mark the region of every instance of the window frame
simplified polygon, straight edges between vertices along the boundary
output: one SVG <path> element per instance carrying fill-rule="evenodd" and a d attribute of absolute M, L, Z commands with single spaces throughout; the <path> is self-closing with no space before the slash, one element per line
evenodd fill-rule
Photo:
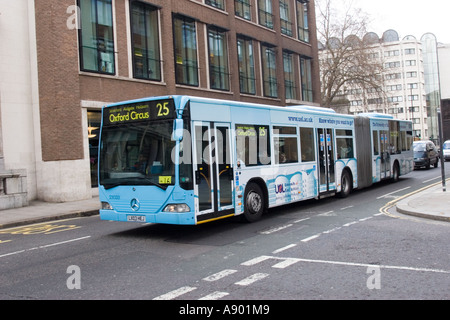
<path fill-rule="evenodd" d="M 172 18 L 173 26 L 174 56 L 175 76 L 175 80 L 176 84 L 180 85 L 184 85 L 194 87 L 200 87 L 199 65 L 199 61 L 198 54 L 199 54 L 198 43 L 197 24 L 195 19 L 183 15 L 177 14 L 173 14 Z M 185 61 L 183 60 L 190 61 L 185 59 L 188 53 L 189 47 L 185 45 L 189 42 L 186 40 L 187 36 L 183 34 L 181 35 L 181 39 L 177 39 L 177 32 L 176 19 L 182 22 L 181 29 L 188 24 L 192 24 L 193 34 L 187 35 L 194 39 L 195 43 L 192 47 L 196 46 L 195 47 L 195 60 L 192 60 L 192 66 L 189 65 L 183 66 Z M 182 47 L 180 48 L 182 61 L 179 64 L 177 53 L 178 50 L 177 45 L 178 40 L 181 40 Z M 178 65 L 182 65 L 183 74 L 181 76 L 179 71 Z M 187 69 L 192 67 L 192 72 Z M 190 76 L 192 76 L 192 80 L 190 80 Z M 189 49 L 194 50 L 193 47 Z M 180 31 L 183 33 L 183 30 Z M 185 82 L 185 78 L 187 79 Z"/>
<path fill-rule="evenodd" d="M 265 43 L 261 43 L 261 63 L 262 67 L 263 95 L 270 98 L 278 98 L 277 68 L 277 57 L 276 47 Z"/>
<path fill-rule="evenodd" d="M 211 26 L 207 26 L 207 34 L 208 56 L 209 77 L 209 81 L 210 89 L 225 91 L 230 91 L 230 74 L 228 52 L 228 36 L 226 30 L 215 26 L 209 25 Z M 219 59 L 219 66 L 212 63 L 218 59 L 215 59 L 218 55 L 213 54 L 212 49 L 217 53 L 216 48 L 222 46 L 221 59 Z M 215 85 L 214 79 L 219 79 L 219 85 Z M 221 45 L 215 46 L 221 41 Z M 219 68 L 219 71 L 215 71 L 215 69 Z M 221 70 L 223 67 L 223 71 Z"/>
<path fill-rule="evenodd" d="M 256 81 L 255 58 L 255 47 L 254 42 L 251 38 L 237 35 L 238 65 L 239 73 L 240 89 L 240 93 L 255 95 L 256 93 Z M 239 51 L 241 47 L 242 52 L 241 56 Z M 239 44 L 241 40 L 242 45 Z M 246 71 L 242 73 L 241 70 Z"/>
<path fill-rule="evenodd" d="M 91 10 L 95 2 L 95 21 L 91 20 L 90 19 L 91 25 L 95 23 L 95 39 L 91 39 L 97 43 L 95 48 L 90 48 L 83 42 L 83 12 L 87 11 L 81 7 L 85 0 L 77 0 L 80 16 L 79 20 L 81 25 L 78 31 L 78 39 L 80 67 L 80 71 L 108 75 L 115 75 L 117 71 L 117 67 L 115 49 L 115 31 L 114 27 L 115 21 L 114 12 L 113 8 L 114 4 L 114 0 L 88 0 Z M 109 15 L 111 26 L 109 26 L 110 39 L 103 39 L 105 48 L 104 52 L 101 50 L 99 34 L 101 34 L 99 26 L 99 3 L 105 3 L 110 5 Z M 83 52 L 86 48 L 96 50 L 92 57 L 96 57 L 96 69 L 87 67 L 85 61 L 87 55 Z M 111 64 L 112 71 L 105 71 L 109 68 L 105 65 L 105 70 L 102 70 L 103 62 Z M 101 53 L 109 55 L 111 61 L 102 60 L 102 56 L 107 57 Z M 112 48 L 108 49 L 108 45 L 112 45 Z M 88 12 L 91 12 L 91 19 L 92 17 L 92 13 L 90 9 Z M 104 17 L 104 19 L 108 19 L 108 17 Z"/>
<path fill-rule="evenodd" d="M 291 164 L 295 163 L 299 163 L 299 145 L 298 130 L 297 126 L 274 125 L 272 129 L 272 140 L 274 160 L 274 165 Z M 283 147 L 289 146 L 287 150 L 285 149 L 281 150 L 281 143 L 283 142 Z M 283 157 L 280 157 L 280 153 L 284 155 Z M 290 148 L 296 148 L 294 150 Z"/>
<path fill-rule="evenodd" d="M 144 80 L 154 81 L 161 82 L 163 73 L 162 66 L 162 58 L 161 45 L 160 20 L 159 22 L 160 16 L 159 8 L 148 3 L 137 0 L 130 0 L 130 18 L 131 46 L 132 64 L 133 78 Z M 135 51 L 135 33 L 133 29 L 134 25 L 133 14 L 133 5 L 137 4 L 141 6 L 144 10 L 144 28 L 146 43 L 146 51 L 149 51 L 148 44 L 148 37 L 147 33 L 148 29 L 147 12 L 156 13 L 156 33 L 159 38 L 155 40 L 158 47 L 153 51 L 157 52 L 157 59 L 152 59 L 157 66 L 158 72 L 157 70 L 158 77 L 151 77 L 149 72 L 147 70 L 147 76 L 141 76 L 137 75 L 136 63 L 137 63 Z M 143 58 L 149 60 L 149 59 L 146 53 Z"/>

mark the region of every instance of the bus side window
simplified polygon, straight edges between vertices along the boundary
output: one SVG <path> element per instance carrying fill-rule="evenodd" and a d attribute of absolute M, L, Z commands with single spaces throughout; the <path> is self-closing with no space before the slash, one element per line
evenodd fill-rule
<path fill-rule="evenodd" d="M 241 166 L 249 166 L 270 165 L 271 163 L 270 148 L 270 143 L 269 126 L 261 125 L 256 125 L 236 124 L 236 143 L 237 157 L 238 161 Z"/>
<path fill-rule="evenodd" d="M 301 154 L 301 158 L 302 162 L 304 162 L 315 161 L 316 159 L 315 153 L 314 134 L 313 128 L 300 128 L 300 132 Z"/>
<path fill-rule="evenodd" d="M 373 154 L 375 155 L 379 155 L 379 146 L 378 131 L 373 131 Z"/>

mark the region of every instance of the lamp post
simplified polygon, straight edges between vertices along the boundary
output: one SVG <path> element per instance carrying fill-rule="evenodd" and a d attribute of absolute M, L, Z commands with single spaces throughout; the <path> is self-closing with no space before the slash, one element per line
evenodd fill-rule
<path fill-rule="evenodd" d="M 443 192 L 446 192 L 446 188 L 445 171 L 445 163 L 443 151 L 443 141 L 444 143 L 443 134 L 443 129 L 441 115 L 441 110 L 440 106 L 437 110 L 438 119 L 439 135 L 439 142 L 440 150 L 439 154 L 440 156 L 441 168 L 442 184 Z"/>

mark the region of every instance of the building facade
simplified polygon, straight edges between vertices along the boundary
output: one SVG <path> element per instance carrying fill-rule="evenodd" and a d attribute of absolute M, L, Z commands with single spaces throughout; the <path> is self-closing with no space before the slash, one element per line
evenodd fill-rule
<path fill-rule="evenodd" d="M 450 44 L 444 44 L 438 43 L 438 50 L 439 72 L 440 80 L 441 102 L 441 113 L 443 129 L 443 134 L 444 136 L 443 141 L 450 140 Z"/>
<path fill-rule="evenodd" d="M 0 115 L 1 119 L 0 144 L 0 179 L 11 187 L 0 190 L 0 202 L 4 201 L 6 207 L 25 205 L 29 200 L 36 199 L 53 202 L 63 202 L 90 198 L 96 191 L 97 150 L 101 107 L 108 103 L 151 96 L 183 94 L 283 106 L 295 104 L 320 104 L 319 70 L 314 5 L 314 0 L 39 0 L 16 0 L 0 2 Z M 24 201 L 10 201 L 14 189 L 14 199 L 19 198 Z"/>
<path fill-rule="evenodd" d="M 347 103 L 347 105 L 338 107 L 340 112 L 346 112 L 353 114 L 372 112 L 390 114 L 397 119 L 413 121 L 413 135 L 418 139 L 426 139 L 429 135 L 428 124 L 424 61 L 422 43 L 413 36 L 407 36 L 400 40 L 396 30 L 387 30 L 380 39 L 374 32 L 367 33 L 363 39 L 371 58 L 382 64 L 381 85 L 377 88 L 373 87 L 363 88 L 349 84 L 339 94 L 339 101 Z M 327 53 L 324 49 L 320 55 L 327 58 Z"/>

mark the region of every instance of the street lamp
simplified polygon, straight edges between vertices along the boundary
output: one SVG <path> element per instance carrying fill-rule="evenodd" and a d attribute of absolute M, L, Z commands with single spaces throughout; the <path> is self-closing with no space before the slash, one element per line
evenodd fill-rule
<path fill-rule="evenodd" d="M 443 141 L 444 143 L 443 129 L 441 115 L 441 107 L 437 108 L 438 121 L 439 135 L 439 142 L 440 150 L 439 155 L 440 153 L 441 170 L 442 182 L 443 191 L 446 192 L 446 188 L 445 171 L 445 161 L 443 151 Z"/>

